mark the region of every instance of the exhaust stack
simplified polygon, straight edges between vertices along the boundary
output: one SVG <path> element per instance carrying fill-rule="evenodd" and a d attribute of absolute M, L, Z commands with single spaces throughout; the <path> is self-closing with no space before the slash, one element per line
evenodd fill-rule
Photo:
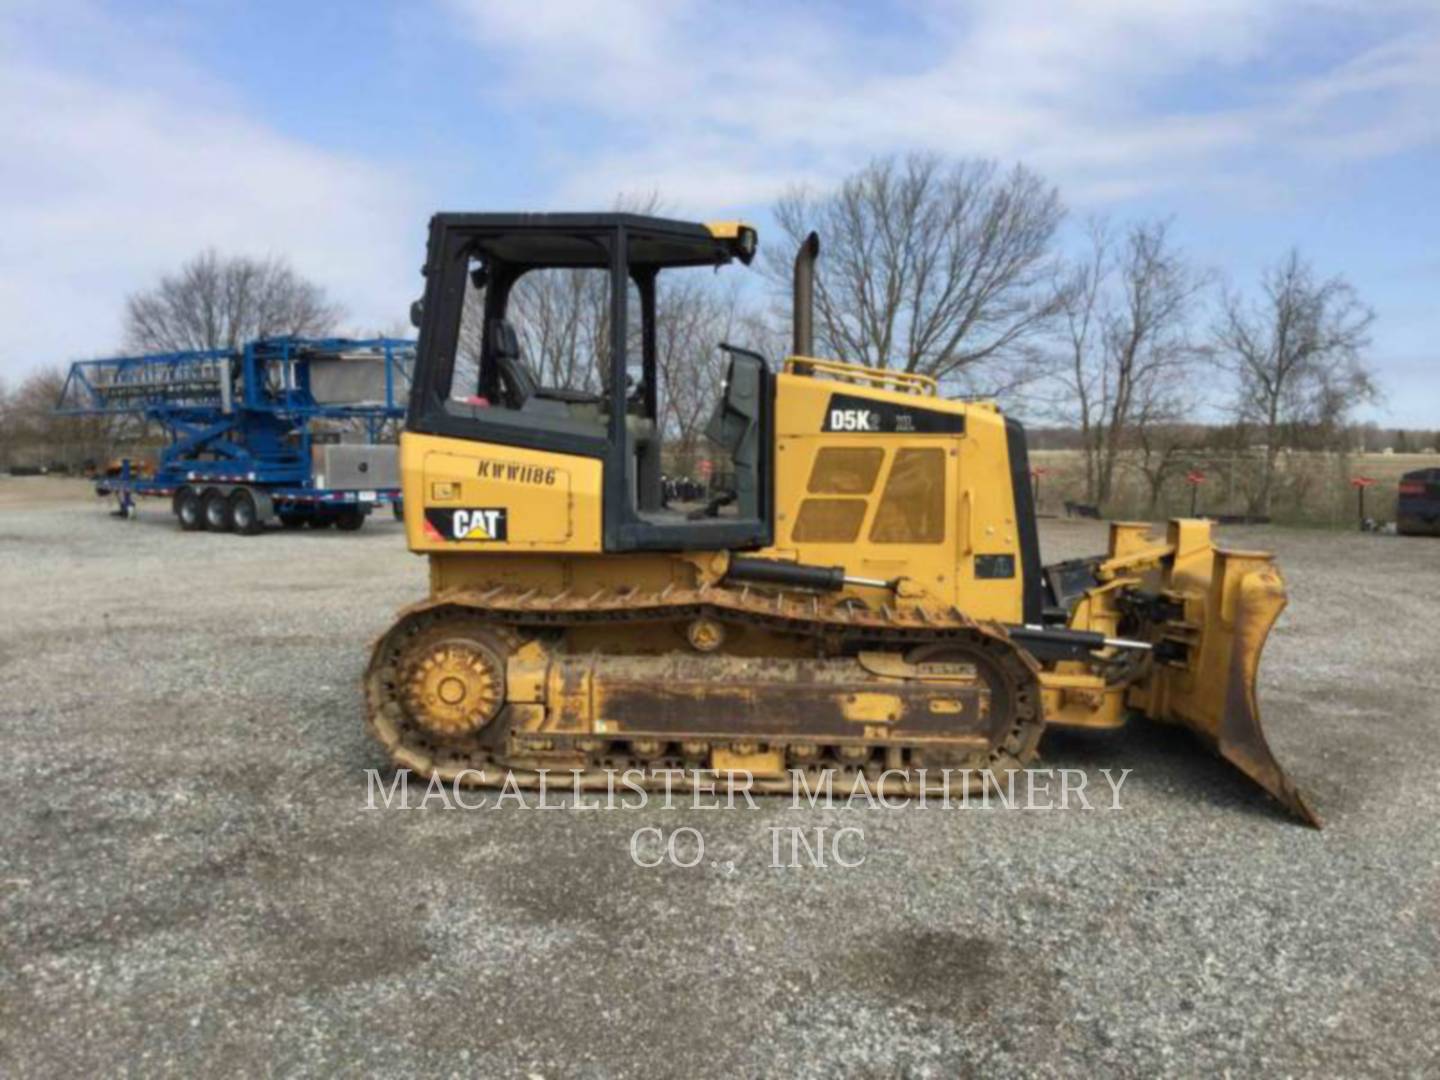
<path fill-rule="evenodd" d="M 820 247 L 818 234 L 812 230 L 801 244 L 794 261 L 792 311 L 793 327 L 792 354 L 798 356 L 812 356 L 814 347 L 813 316 L 814 266 Z"/>

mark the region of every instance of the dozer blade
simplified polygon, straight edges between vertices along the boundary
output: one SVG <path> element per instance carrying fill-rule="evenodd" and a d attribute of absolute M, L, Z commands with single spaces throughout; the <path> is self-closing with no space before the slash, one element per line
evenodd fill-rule
<path fill-rule="evenodd" d="M 1207 535 L 1174 533 L 1175 555 L 1166 575 L 1166 594 L 1183 603 L 1183 615 L 1154 624 L 1159 633 L 1154 665 L 1148 678 L 1131 689 L 1131 702 L 1153 718 L 1183 724 L 1214 745 L 1219 754 L 1274 797 L 1299 820 L 1319 829 L 1321 820 L 1275 758 L 1264 735 L 1257 702 L 1256 680 L 1260 657 L 1269 634 L 1287 599 L 1283 580 L 1269 553 L 1228 551 L 1210 546 Z"/>

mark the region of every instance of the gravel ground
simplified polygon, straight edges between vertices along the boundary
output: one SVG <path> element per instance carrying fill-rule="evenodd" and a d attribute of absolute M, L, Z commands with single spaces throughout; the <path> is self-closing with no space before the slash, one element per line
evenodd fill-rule
<path fill-rule="evenodd" d="M 111 519 L 73 483 L 0 480 L 0 713 L 13 781 L 0 809 L 0 1075 L 401 1072 L 552 1076 L 681 1074 L 931 1076 L 1000 1072 L 1433 1074 L 1440 1059 L 1440 841 L 1435 761 L 1440 695 L 1433 614 L 1440 608 L 1440 541 L 1313 532 L 1236 530 L 1228 540 L 1278 549 L 1293 595 L 1263 665 L 1262 703 L 1273 747 L 1328 822 L 1323 833 L 1299 827 L 1181 733 L 1138 725 L 1122 733 L 1048 738 L 1042 750 L 1050 767 L 1131 769 L 1119 811 L 791 809 L 787 800 L 761 800 L 758 809 L 522 810 L 367 809 L 367 771 L 383 761 L 361 731 L 359 678 L 370 640 L 425 587 L 425 569 L 388 520 L 357 534 L 275 533 L 253 539 L 180 533 L 157 507 L 133 524 Z M 856 827 L 841 852 L 858 867 L 772 868 L 771 827 Z M 699 829 L 706 853 L 696 867 L 639 868 L 630 857 L 631 834 L 643 827 Z M 1099 549 L 1094 526 L 1045 523 L 1047 559 Z"/>

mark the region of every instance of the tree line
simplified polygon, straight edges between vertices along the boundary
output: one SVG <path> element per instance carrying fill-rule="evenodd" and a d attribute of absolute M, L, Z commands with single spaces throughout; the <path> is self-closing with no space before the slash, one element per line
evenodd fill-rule
<path fill-rule="evenodd" d="M 1105 507 L 1116 497 L 1119 470 L 1139 468 L 1154 507 L 1166 482 L 1216 439 L 1256 451 L 1258 478 L 1247 494 L 1248 510 L 1268 516 L 1286 451 L 1347 449 L 1356 409 L 1379 399 L 1378 383 L 1365 356 L 1375 315 L 1343 276 L 1320 274 L 1297 249 L 1281 252 L 1251 286 L 1227 280 L 1196 262 L 1177 244 L 1171 220 L 1085 221 L 1080 242 L 1061 249 L 1064 209 L 1057 189 L 1021 165 L 1003 171 L 992 163 L 917 156 L 877 159 L 828 192 L 793 191 L 780 201 L 775 215 L 791 241 L 816 227 L 827 244 L 817 274 L 817 339 L 828 355 L 933 376 L 952 392 L 998 396 L 1028 418 L 1073 430 L 1083 461 L 1083 501 Z M 783 255 L 772 251 L 767 267 L 778 285 Z"/>
<path fill-rule="evenodd" d="M 332 333 L 345 314 L 321 286 L 304 278 L 285 259 L 224 256 L 212 249 L 202 252 L 151 287 L 128 296 L 123 319 L 123 341 L 115 353 L 140 354 L 235 348 L 251 339 L 283 335 L 322 336 Z M 142 444 L 159 436 L 131 418 L 57 416 L 54 411 L 64 386 L 66 370 L 54 364 L 41 367 L 12 389 L 0 379 L 0 466 L 61 467 L 73 468 L 83 464 L 102 464 L 116 443 Z"/>
<path fill-rule="evenodd" d="M 1356 411 L 1380 396 L 1365 354 L 1374 316 L 1344 276 L 1320 274 L 1298 250 L 1283 252 L 1248 285 L 1226 280 L 1187 256 L 1169 219 L 1083 222 L 1080 243 L 1062 244 L 1066 212 L 1057 188 L 1026 167 L 918 155 L 878 158 L 827 190 L 794 187 L 772 207 L 782 237 L 766 242 L 759 266 L 766 289 L 737 291 L 734 276 L 662 276 L 657 315 L 665 428 L 681 471 L 693 463 L 723 365 L 713 345 L 731 338 L 777 357 L 787 350 L 792 253 L 812 229 L 823 238 L 815 285 L 816 350 L 828 357 L 931 376 L 949 393 L 996 397 L 1029 420 L 1073 428 L 1084 463 L 1082 500 L 1103 506 L 1115 500 L 1121 470 L 1143 474 L 1150 508 L 1185 464 L 1214 449 L 1255 451 L 1257 477 L 1245 494 L 1249 511 L 1268 515 L 1287 452 L 1349 448 Z M 608 359 L 608 307 L 603 273 L 557 271 L 523 278 L 511 306 L 519 337 L 543 383 L 595 390 Z M 617 210 L 664 211 L 659 198 L 618 202 Z M 467 320 L 470 364 L 479 361 L 479 320 Z"/>
<path fill-rule="evenodd" d="M 1333 450 L 1352 445 L 1355 411 L 1380 395 L 1366 355 L 1375 315 L 1342 275 L 1321 273 L 1297 249 L 1280 253 L 1251 283 L 1227 280 L 1193 260 L 1177 242 L 1172 220 L 1087 220 L 1070 233 L 1059 189 L 1025 166 L 919 154 L 875 159 L 828 189 L 793 187 L 772 208 L 781 235 L 764 244 L 759 288 L 739 286 L 736 275 L 662 274 L 657 302 L 657 341 L 665 431 L 680 472 L 693 466 L 722 371 L 717 341 L 748 344 L 778 359 L 788 341 L 791 256 L 811 229 L 823 238 L 815 291 L 816 349 L 827 357 L 931 376 L 949 393 L 994 396 L 1030 421 L 1069 430 L 1083 459 L 1083 501 L 1104 506 L 1114 500 L 1121 471 L 1141 471 L 1154 501 L 1179 468 L 1217 440 L 1253 454 L 1258 477 L 1246 496 L 1252 511 L 1269 514 L 1285 454 L 1300 450 Z M 210 250 L 127 300 L 124 347 L 135 352 L 231 347 L 251 337 L 280 333 L 332 334 L 344 314 L 322 287 L 302 277 L 283 259 L 226 258 Z M 596 390 L 607 365 L 609 307 L 603 273 L 555 271 L 528 275 L 515 288 L 510 311 L 525 354 L 544 384 Z M 28 382 L 9 398 L 5 428 L 15 436 L 46 395 Z M 459 379 L 471 377 L 480 347 L 479 302 L 467 305 Z M 619 200 L 618 210 L 664 211 L 660 197 Z"/>

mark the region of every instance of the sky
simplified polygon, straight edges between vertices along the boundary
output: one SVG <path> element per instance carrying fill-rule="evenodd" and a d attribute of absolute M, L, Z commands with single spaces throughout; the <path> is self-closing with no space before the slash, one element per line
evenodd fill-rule
<path fill-rule="evenodd" d="M 1123 221 L 1173 215 L 1175 238 L 1199 264 L 1244 287 L 1294 244 L 1325 274 L 1344 274 L 1378 313 L 1370 355 L 1386 397 L 1368 416 L 1385 424 L 1440 429 L 1440 210 L 1440 0 L 886 0 L 846 3 L 734 0 L 413 0 L 394 4 L 212 0 L 167 4 L 0 0 L 0 377 L 13 381 L 36 367 L 118 351 L 125 298 L 202 249 L 285 257 L 345 306 L 347 328 L 366 333 L 401 326 L 419 288 L 426 219 L 436 210 L 606 209 L 619 194 L 658 193 L 675 217 L 753 220 L 765 244 L 771 201 L 793 184 L 822 189 L 875 156 L 919 150 L 1024 163 L 1058 185 L 1068 209 L 1067 239 L 1093 214 Z"/>

